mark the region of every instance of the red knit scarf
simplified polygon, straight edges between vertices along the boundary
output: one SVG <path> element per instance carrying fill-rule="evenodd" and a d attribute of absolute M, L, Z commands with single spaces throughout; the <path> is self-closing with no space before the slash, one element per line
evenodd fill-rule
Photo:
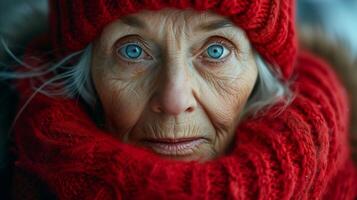
<path fill-rule="evenodd" d="M 348 104 L 345 91 L 329 67 L 322 61 L 306 53 L 301 53 L 298 59 L 296 74 L 296 82 L 292 85 L 296 98 L 283 112 L 276 112 L 281 106 L 277 105 L 257 117 L 244 120 L 237 129 L 235 147 L 232 153 L 215 160 L 204 163 L 171 161 L 163 159 L 144 149 L 121 143 L 102 130 L 98 129 L 78 102 L 74 100 L 68 100 L 37 95 L 22 114 L 15 127 L 15 140 L 18 158 L 16 162 L 16 166 L 36 175 L 47 184 L 51 191 L 60 199 L 264 199 L 354 199 L 357 195 L 357 176 L 356 169 L 349 157 L 348 136 Z M 23 99 L 28 98 L 24 94 Z"/>

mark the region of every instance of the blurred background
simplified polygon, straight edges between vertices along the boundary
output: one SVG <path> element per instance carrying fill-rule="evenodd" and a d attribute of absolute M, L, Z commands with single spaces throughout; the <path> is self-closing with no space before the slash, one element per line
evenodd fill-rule
<path fill-rule="evenodd" d="M 297 0 L 297 20 L 300 26 L 309 26 L 314 28 L 318 27 L 326 33 L 330 39 L 342 41 L 351 52 L 353 55 L 357 55 L 357 0 Z"/>
<path fill-rule="evenodd" d="M 297 0 L 297 7 L 296 16 L 299 32 L 309 35 L 309 31 L 313 33 L 317 31 L 322 32 L 324 37 L 336 43 L 343 49 L 350 54 L 350 58 L 357 57 L 357 0 Z M 25 47 L 32 37 L 46 31 L 47 15 L 47 0 L 0 0 L 0 70 L 8 70 L 9 66 L 15 64 L 11 54 L 3 44 L 5 42 L 11 50 L 13 54 L 20 58 Z M 9 189 L 8 184 L 10 175 L 9 170 L 11 161 L 8 155 L 9 145 L 8 132 L 16 107 L 16 94 L 11 83 L 7 81 L 0 80 L 0 199 L 3 199 L 1 194 L 5 194 L 3 190 Z M 350 81 L 357 78 L 357 74 L 349 74 Z"/>

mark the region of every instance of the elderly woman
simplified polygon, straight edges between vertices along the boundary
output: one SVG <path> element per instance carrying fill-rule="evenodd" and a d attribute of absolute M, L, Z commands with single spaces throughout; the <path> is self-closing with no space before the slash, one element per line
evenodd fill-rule
<path fill-rule="evenodd" d="M 16 75 L 31 76 L 18 82 L 17 86 L 20 93 L 20 109 L 14 122 L 15 166 L 15 198 L 24 199 L 37 198 L 79 199 L 354 199 L 357 195 L 357 176 L 356 169 L 351 160 L 348 142 L 349 109 L 346 92 L 327 63 L 311 54 L 297 49 L 293 15 L 294 1 L 276 0 L 254 1 L 240 0 L 153 1 L 113 0 L 52 0 L 50 4 L 50 33 L 33 41 L 28 48 L 24 61 L 24 69 Z"/>

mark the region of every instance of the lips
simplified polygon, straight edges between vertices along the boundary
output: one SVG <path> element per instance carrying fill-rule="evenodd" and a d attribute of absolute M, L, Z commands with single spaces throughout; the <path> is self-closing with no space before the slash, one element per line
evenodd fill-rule
<path fill-rule="evenodd" d="M 147 139 L 143 140 L 143 144 L 148 147 L 152 149 L 156 153 L 168 156 L 185 156 L 194 153 L 195 148 L 196 148 L 200 145 L 206 142 L 206 139 L 202 138 L 180 138 L 174 139 L 167 138 L 163 139 Z"/>

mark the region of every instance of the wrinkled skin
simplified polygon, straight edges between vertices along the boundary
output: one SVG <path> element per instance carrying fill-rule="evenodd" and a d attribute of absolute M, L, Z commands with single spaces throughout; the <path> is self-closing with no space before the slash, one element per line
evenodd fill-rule
<path fill-rule="evenodd" d="M 228 19 L 210 12 L 198 12 L 191 10 L 181 10 L 166 9 L 158 11 L 145 11 L 120 19 L 106 26 L 99 38 L 94 42 L 91 70 L 93 81 L 105 114 L 105 128 L 122 141 L 136 145 L 147 147 L 162 156 L 172 159 L 188 161 L 192 160 L 203 161 L 209 160 L 226 153 L 232 144 L 241 112 L 255 84 L 258 72 L 252 49 L 244 31 L 230 23 Z M 129 45 L 138 45 L 142 49 L 140 57 L 133 59 L 127 55 L 139 55 L 137 49 L 130 53 Z M 210 45 L 220 45 L 209 54 Z M 219 58 L 210 56 L 218 52 L 223 53 Z"/>

